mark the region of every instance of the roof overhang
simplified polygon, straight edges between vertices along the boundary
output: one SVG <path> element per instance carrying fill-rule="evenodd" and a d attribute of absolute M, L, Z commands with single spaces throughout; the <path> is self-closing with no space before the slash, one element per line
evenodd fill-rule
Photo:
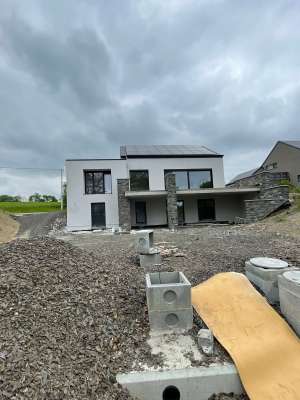
<path fill-rule="evenodd" d="M 224 195 L 228 194 L 229 195 L 240 194 L 255 193 L 260 191 L 260 188 L 230 188 L 224 187 L 226 188 L 221 187 L 223 188 L 211 188 L 195 190 L 180 190 L 176 191 L 177 195 L 217 195 L 219 194 Z"/>
<path fill-rule="evenodd" d="M 178 195 L 198 195 L 196 196 L 203 195 L 239 195 L 250 193 L 255 193 L 261 190 L 258 188 L 228 188 L 211 188 L 195 190 L 177 190 L 176 193 Z M 163 191 L 157 190 L 159 191 L 129 191 L 125 192 L 125 198 L 144 198 L 167 197 L 167 191 Z"/>
<path fill-rule="evenodd" d="M 159 191 L 129 191 L 125 192 L 125 197 L 128 198 L 142 198 L 146 197 L 148 198 L 161 197 L 165 197 L 167 196 L 167 192 L 158 190 Z"/>

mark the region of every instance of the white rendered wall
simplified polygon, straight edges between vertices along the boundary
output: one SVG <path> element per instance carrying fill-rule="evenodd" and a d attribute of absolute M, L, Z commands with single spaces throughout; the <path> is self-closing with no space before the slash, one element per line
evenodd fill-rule
<path fill-rule="evenodd" d="M 151 159 L 146 158 L 122 160 L 121 159 L 111 160 L 74 160 L 66 161 L 65 165 L 67 182 L 67 199 L 68 203 L 67 212 L 67 226 L 68 230 L 88 230 L 92 228 L 91 223 L 91 203 L 105 202 L 106 218 L 106 224 L 107 228 L 119 226 L 118 205 L 117 179 L 124 179 L 129 178 L 129 169 L 136 170 L 145 169 L 149 171 L 149 186 L 150 190 L 165 190 L 164 170 L 171 169 L 212 169 L 214 187 L 224 187 L 223 158 L 159 158 Z M 84 175 L 84 170 L 92 169 L 110 169 L 112 178 L 112 194 L 85 194 Z M 146 199 L 147 219 L 148 225 L 162 225 L 167 224 L 166 216 L 165 199 L 159 198 Z M 131 210 L 132 220 L 135 225 L 135 210 L 133 205 Z"/>
<path fill-rule="evenodd" d="M 198 213 L 198 199 L 212 198 L 215 199 L 215 203 L 216 221 L 234 221 L 235 217 L 243 217 L 243 201 L 242 196 L 227 195 L 221 196 L 222 195 L 214 196 L 206 195 L 208 196 L 178 196 L 180 200 L 184 200 L 185 223 L 194 223 L 199 222 Z"/>
<path fill-rule="evenodd" d="M 152 159 L 148 158 L 140 159 L 127 159 L 128 166 L 128 170 L 143 169 L 149 171 L 149 186 L 150 190 L 165 190 L 164 170 L 181 169 L 212 169 L 214 188 L 225 187 L 223 164 L 223 158 L 219 157 L 214 158 L 162 158 Z"/>
<path fill-rule="evenodd" d="M 91 223 L 91 203 L 104 202 L 105 204 L 106 216 L 106 224 L 107 228 L 119 226 L 118 204 L 117 179 L 127 178 L 128 174 L 126 160 L 95 160 L 79 161 L 66 161 L 65 165 L 67 182 L 67 230 L 88 230 L 92 228 Z M 112 185 L 112 194 L 85 194 L 84 171 L 90 169 L 111 169 Z"/>
<path fill-rule="evenodd" d="M 136 201 L 145 201 L 146 203 L 147 225 L 155 226 L 156 225 L 167 225 L 166 198 L 158 198 L 146 199 L 144 198 L 139 200 L 137 199 Z M 131 225 L 136 227 L 135 202 L 135 200 L 131 200 Z"/>

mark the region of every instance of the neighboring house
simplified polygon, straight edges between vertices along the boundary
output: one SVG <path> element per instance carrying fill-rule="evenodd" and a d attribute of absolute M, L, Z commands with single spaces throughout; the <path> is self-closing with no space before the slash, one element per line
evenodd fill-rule
<path fill-rule="evenodd" d="M 223 156 L 203 146 L 121 146 L 119 159 L 81 159 L 66 160 L 67 194 L 68 203 L 67 212 L 67 230 L 87 230 L 105 227 L 110 228 L 120 227 L 127 230 L 133 227 L 158 226 L 168 226 L 172 229 L 177 225 L 207 222 L 231 222 L 239 218 L 247 218 L 247 210 L 252 201 L 258 196 L 261 189 L 257 187 L 231 188 L 226 188 L 224 183 Z"/>
<path fill-rule="evenodd" d="M 272 173 L 273 177 L 278 180 L 287 179 L 295 186 L 300 186 L 300 140 L 296 141 L 278 141 L 273 148 L 261 166 L 257 168 L 240 174 L 231 180 L 227 186 L 231 186 L 246 179 L 250 177 L 258 174 L 264 171 Z"/>

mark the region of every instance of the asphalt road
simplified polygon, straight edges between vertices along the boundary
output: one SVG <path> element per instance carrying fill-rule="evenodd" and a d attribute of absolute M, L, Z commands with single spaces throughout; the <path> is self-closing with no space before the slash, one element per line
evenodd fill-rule
<path fill-rule="evenodd" d="M 33 238 L 45 236 L 50 232 L 52 228 L 54 223 L 59 216 L 61 216 L 62 212 L 52 212 L 48 213 L 36 213 L 19 215 L 14 218 L 20 223 L 20 228 L 18 234 L 18 238 Z"/>

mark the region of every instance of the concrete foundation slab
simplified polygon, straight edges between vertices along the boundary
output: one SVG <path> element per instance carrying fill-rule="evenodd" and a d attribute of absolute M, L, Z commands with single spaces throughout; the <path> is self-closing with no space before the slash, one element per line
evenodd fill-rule
<path fill-rule="evenodd" d="M 238 395 L 243 393 L 243 388 L 236 369 L 233 364 L 226 364 L 207 367 L 190 368 L 184 369 L 159 372 L 138 372 L 126 374 L 117 374 L 117 382 L 129 390 L 130 394 L 140 400 L 157 400 L 170 399 L 191 400 L 207 400 L 213 393 L 233 393 Z"/>
<path fill-rule="evenodd" d="M 289 267 L 287 263 L 281 264 L 281 268 L 278 266 L 274 268 L 266 267 L 259 267 L 253 264 L 249 261 L 245 261 L 245 267 L 246 275 L 250 281 L 260 289 L 265 295 L 270 303 L 273 304 L 279 301 L 278 276 L 285 272 L 294 269 L 291 267 Z M 268 264 L 261 263 L 261 265 L 266 265 Z M 287 267 L 282 266 L 287 264 Z"/>
<path fill-rule="evenodd" d="M 278 285 L 279 283 L 279 289 L 280 307 L 282 313 L 298 335 L 300 337 L 300 270 L 296 271 L 285 272 L 283 275 L 279 276 Z"/>

